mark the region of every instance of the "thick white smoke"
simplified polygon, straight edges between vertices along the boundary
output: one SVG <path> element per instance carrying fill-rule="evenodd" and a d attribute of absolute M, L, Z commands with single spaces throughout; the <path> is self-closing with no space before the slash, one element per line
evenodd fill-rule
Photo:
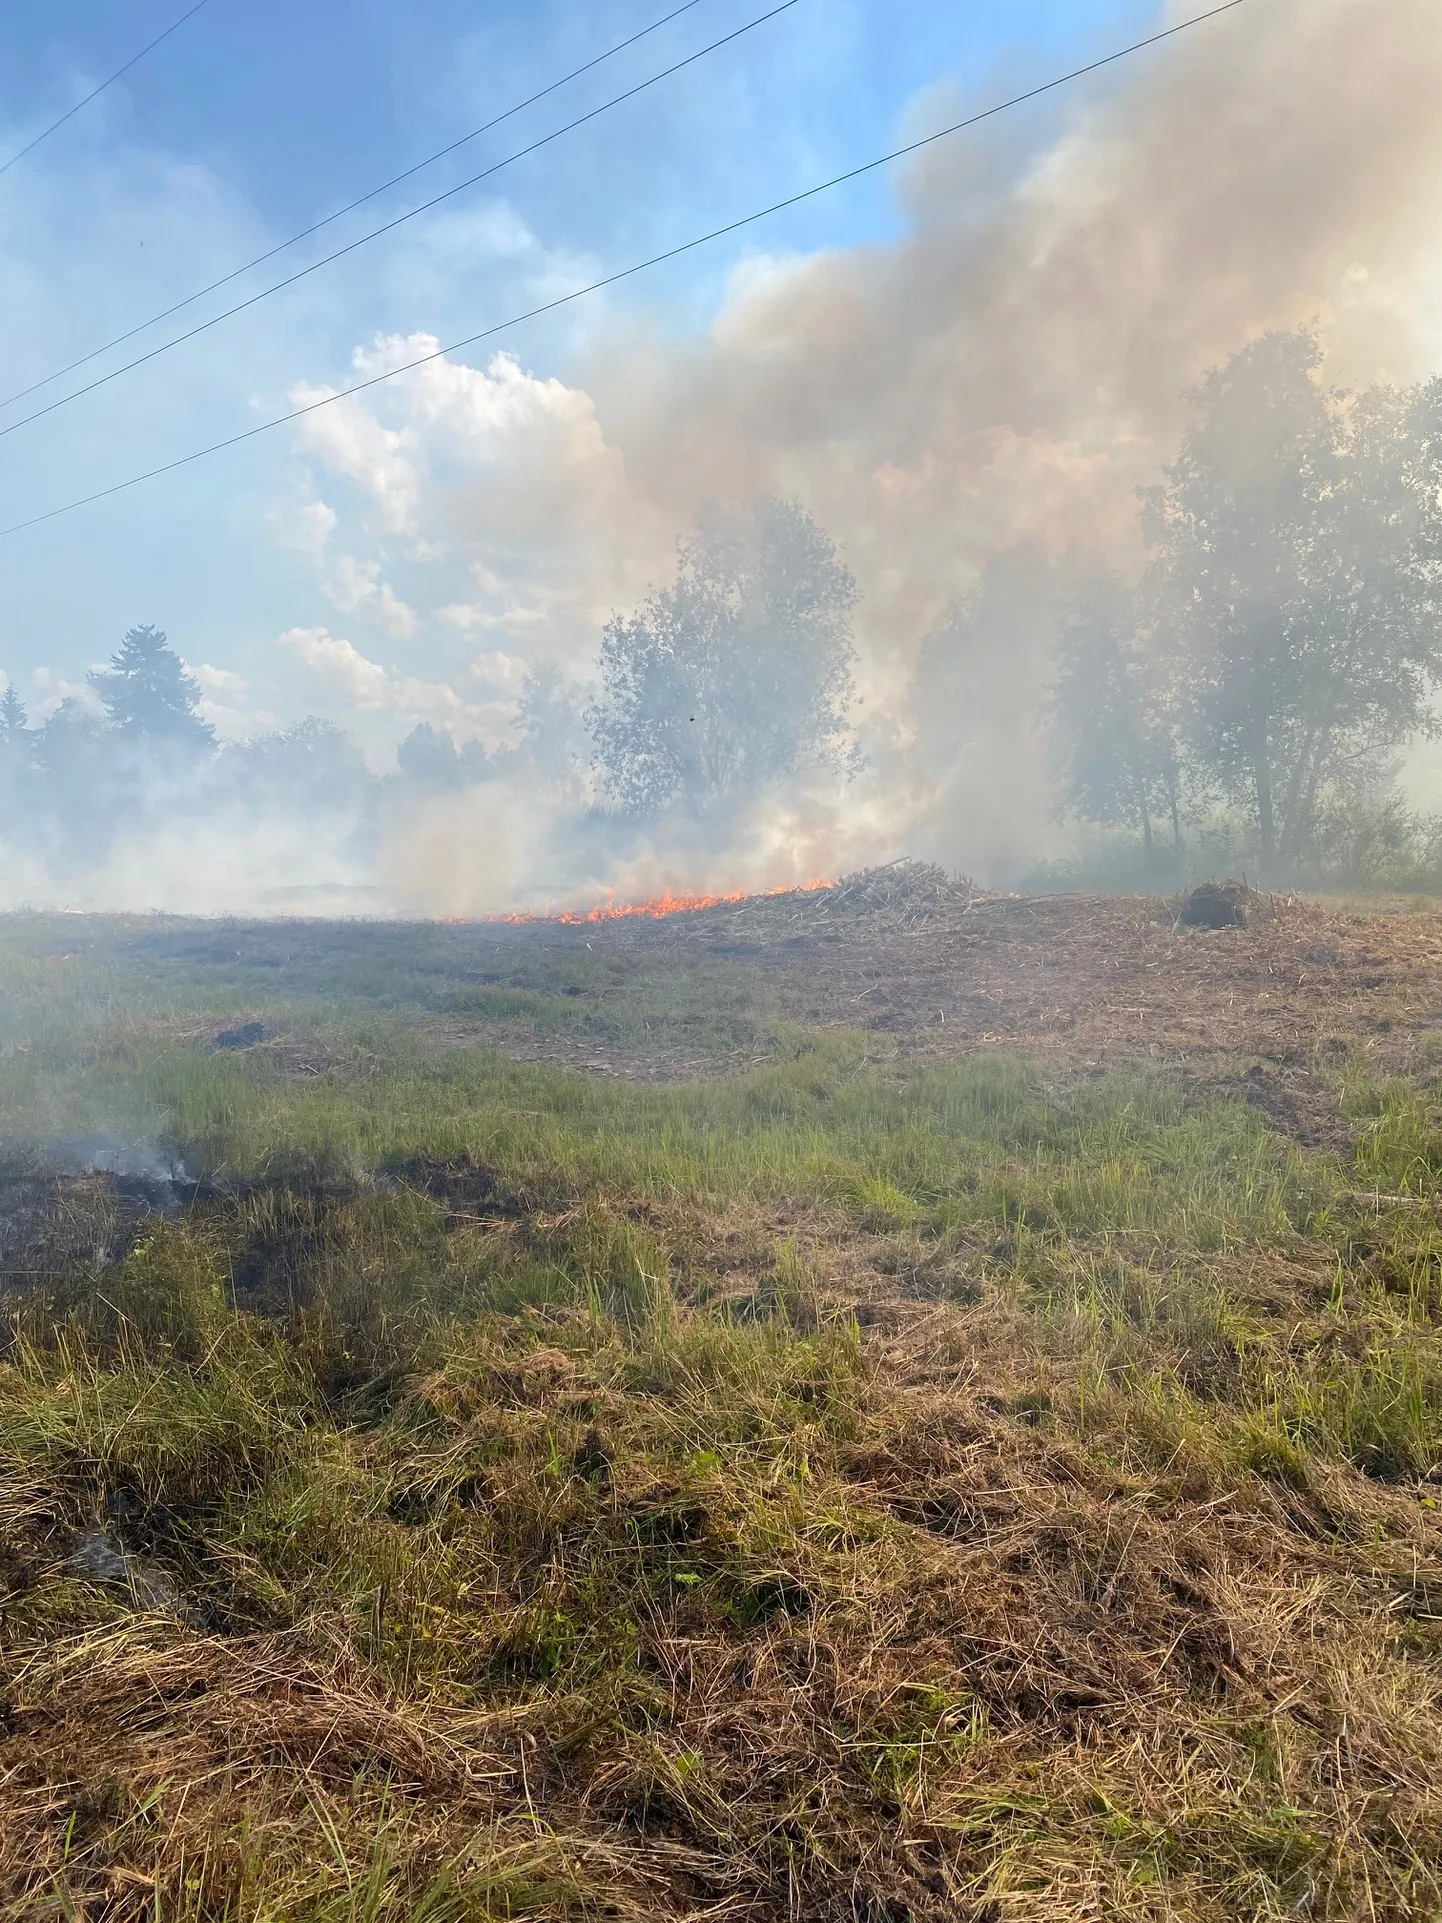
<path fill-rule="evenodd" d="M 723 843 L 666 827 L 638 842 L 579 832 L 585 783 L 527 769 L 391 815 L 364 882 L 391 911 L 459 914 L 678 890 L 779 885 L 912 851 L 981 873 L 1043 847 L 1051 829 L 1039 729 L 1056 601 L 1069 574 L 1104 559 L 1129 572 L 1140 562 L 1135 493 L 1174 452 L 1190 382 L 1264 328 L 1317 324 L 1337 381 L 1412 380 L 1442 368 L 1442 260 L 1434 245 L 1442 199 L 1442 10 L 1428 0 L 1251 0 L 1051 103 L 1048 122 L 1004 123 L 932 148 L 896 182 L 907 226 L 896 243 L 746 263 L 706 338 L 681 343 L 638 319 L 612 319 L 566 381 L 533 376 L 516 350 L 477 369 L 445 360 L 309 417 L 298 438 L 309 491 L 286 516 L 288 539 L 308 549 L 337 612 L 336 631 L 294 630 L 283 643 L 351 713 L 425 719 L 465 740 L 506 747 L 521 676 L 539 664 L 585 683 L 604 621 L 668 577 L 678 536 L 706 501 L 796 496 L 834 538 L 860 583 L 857 727 L 869 770 L 853 780 L 813 777 L 756 800 Z M 364 612 L 394 638 L 394 661 L 371 661 L 344 637 L 345 616 Z M 357 357 L 367 373 L 415 354 L 419 340 L 382 342 Z M 449 637 L 440 665 L 421 665 L 421 628 Z M 238 884 L 230 908 L 264 907 L 266 892 Z M 931 99 L 924 119 L 952 118 L 968 104 Z M 267 886 L 291 873 L 278 849 Z"/>

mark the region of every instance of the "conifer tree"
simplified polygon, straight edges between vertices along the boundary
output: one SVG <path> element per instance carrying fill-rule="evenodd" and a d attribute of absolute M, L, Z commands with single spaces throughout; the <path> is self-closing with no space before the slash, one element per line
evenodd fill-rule
<path fill-rule="evenodd" d="M 88 678 L 110 717 L 111 724 L 122 737 L 156 743 L 165 742 L 198 750 L 212 747 L 215 733 L 199 714 L 200 687 L 168 642 L 165 633 L 150 624 L 129 629 L 107 670 L 92 672 Z"/>

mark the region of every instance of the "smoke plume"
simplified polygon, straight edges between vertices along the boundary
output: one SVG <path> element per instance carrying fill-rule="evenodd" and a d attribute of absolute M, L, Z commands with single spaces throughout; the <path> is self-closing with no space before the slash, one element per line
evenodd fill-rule
<path fill-rule="evenodd" d="M 499 757 L 489 780 L 388 807 L 367 842 L 338 837 L 336 879 L 354 884 L 356 906 L 411 913 L 480 913 L 663 890 L 775 886 L 908 852 L 988 875 L 1044 849 L 1053 830 L 1040 730 L 1058 606 L 1069 581 L 1101 561 L 1134 576 L 1142 560 L 1136 494 L 1175 453 L 1189 385 L 1264 329 L 1317 326 L 1332 382 L 1414 381 L 1442 367 L 1442 268 L 1434 246 L 1442 189 L 1442 13 L 1432 0 L 1247 0 L 1247 4 L 1042 104 L 932 148 L 897 177 L 901 238 L 802 258 L 752 258 L 736 274 L 708 335 L 683 342 L 633 308 L 595 329 L 566 381 L 527 372 L 521 346 L 480 369 L 443 361 L 311 416 L 299 434 L 304 496 L 287 515 L 341 614 L 369 607 L 404 652 L 423 617 L 453 637 L 450 665 L 427 673 L 369 662 L 343 635 L 296 629 L 284 643 L 329 689 L 406 724 L 424 718 Z M 516 697 L 527 672 L 546 670 L 584 706 L 603 624 L 670 575 L 677 540 L 703 506 L 769 496 L 800 501 L 835 541 L 858 582 L 856 728 L 866 763 L 860 774 L 811 773 L 755 798 L 719 831 L 679 820 L 621 832 L 590 815 L 584 756 L 526 751 Z M 255 908 L 324 882 L 272 832 L 252 826 L 210 869 L 200 907 Z M 923 132 L 995 97 L 971 100 L 933 96 L 915 106 L 910 132 Z M 418 340 L 378 342 L 356 358 L 367 373 L 414 354 Z M 122 856 L 92 894 L 131 898 Z M 130 869 L 159 873 L 153 845 L 130 855 Z"/>

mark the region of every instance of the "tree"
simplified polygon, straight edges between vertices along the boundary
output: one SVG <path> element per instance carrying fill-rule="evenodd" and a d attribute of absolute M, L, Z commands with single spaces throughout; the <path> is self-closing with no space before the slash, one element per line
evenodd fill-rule
<path fill-rule="evenodd" d="M 1442 382 L 1403 392 L 1381 386 L 1340 400 L 1341 445 L 1315 510 L 1315 529 L 1292 641 L 1299 668 L 1289 767 L 1279 806 L 1284 853 L 1300 854 L 1326 795 L 1356 795 L 1390 782 L 1389 757 L 1409 737 L 1437 730 L 1431 711 L 1432 682 L 1442 655 Z"/>
<path fill-rule="evenodd" d="M 1148 854 L 1154 846 L 1153 815 L 1164 810 L 1169 814 L 1174 849 L 1181 849 L 1178 759 L 1160 685 L 1138 632 L 1138 599 L 1109 574 L 1096 577 L 1078 598 L 1062 629 L 1059 672 L 1053 691 L 1052 752 L 1061 779 L 1063 807 L 1083 820 L 1139 828 Z"/>
<path fill-rule="evenodd" d="M 416 786 L 435 791 L 456 791 L 482 781 L 495 771 L 490 760 L 480 742 L 472 742 L 459 749 L 449 735 L 422 721 L 400 742 L 397 754 L 400 776 Z"/>
<path fill-rule="evenodd" d="M 39 735 L 37 746 L 42 765 L 48 778 L 81 791 L 86 787 L 86 771 L 102 756 L 107 732 L 101 720 L 75 697 L 66 697 L 52 714 Z"/>
<path fill-rule="evenodd" d="M 8 747 L 18 743 L 28 727 L 28 715 L 23 703 L 12 686 L 7 686 L 0 700 L 0 746 Z"/>
<path fill-rule="evenodd" d="M 1387 753 L 1430 724 L 1426 691 L 1441 658 L 1438 457 L 1442 397 L 1434 387 L 1404 394 L 1377 388 L 1359 397 L 1328 393 L 1317 378 L 1322 354 L 1313 333 L 1268 333 L 1208 375 L 1192 395 L 1195 413 L 1176 462 L 1145 500 L 1161 630 L 1174 648 L 1192 758 L 1223 792 L 1245 800 L 1255 819 L 1263 865 L 1301 849 L 1325 792 L 1374 776 Z"/>
<path fill-rule="evenodd" d="M 122 821 L 130 816 L 134 806 L 133 784 L 115 762 L 113 733 L 100 718 L 73 697 L 63 700 L 36 736 L 33 759 L 45 832 L 67 858 L 92 866 L 103 860 Z"/>
<path fill-rule="evenodd" d="M 168 644 L 165 633 L 149 624 L 128 630 L 107 671 L 92 672 L 88 678 L 104 706 L 116 731 L 125 739 L 170 744 L 200 750 L 213 746 L 215 732 L 198 715 L 200 686 Z"/>
<path fill-rule="evenodd" d="M 227 747 L 218 760 L 217 773 L 221 792 L 231 789 L 252 808 L 259 801 L 274 808 L 336 813 L 350 810 L 367 797 L 373 782 L 362 751 L 346 731 L 330 721 L 311 716 L 293 725 Z"/>
<path fill-rule="evenodd" d="M 766 499 L 739 513 L 706 512 L 681 548 L 676 580 L 631 617 L 617 617 L 605 629 L 601 655 L 602 691 L 587 715 L 605 793 L 626 812 L 651 816 L 678 802 L 705 816 L 727 808 L 762 785 L 808 764 L 837 763 L 847 734 L 854 654 L 850 633 L 856 586 L 830 539 L 798 503 Z"/>
<path fill-rule="evenodd" d="M 23 810 L 30 793 L 35 765 L 34 755 L 35 737 L 29 729 L 26 709 L 12 686 L 8 686 L 0 700 L 0 801 L 8 818 L 0 827 L 13 830 L 15 814 Z"/>

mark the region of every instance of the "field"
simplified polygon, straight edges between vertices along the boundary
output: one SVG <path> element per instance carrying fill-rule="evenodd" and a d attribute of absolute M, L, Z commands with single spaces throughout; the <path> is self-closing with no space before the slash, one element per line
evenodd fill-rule
<path fill-rule="evenodd" d="M 0 937 L 0 1918 L 386 1923 L 503 1917 L 1041 1923 L 1062 1919 L 1437 1919 L 1442 1911 L 1442 914 L 1433 907 L 1261 902 L 1247 927 L 1187 930 L 1156 900 L 987 898 L 924 870 L 657 919 L 425 926 L 15 916 Z"/>

